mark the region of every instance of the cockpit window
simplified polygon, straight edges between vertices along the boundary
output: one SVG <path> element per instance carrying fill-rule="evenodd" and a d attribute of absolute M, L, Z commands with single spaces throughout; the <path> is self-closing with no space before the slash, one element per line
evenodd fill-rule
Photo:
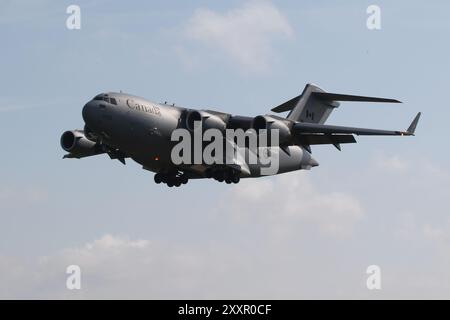
<path fill-rule="evenodd" d="M 100 94 L 96 96 L 95 96 L 93 100 L 102 101 L 116 105 L 117 105 L 117 102 L 115 98 L 110 98 L 106 95 L 108 94 Z"/>

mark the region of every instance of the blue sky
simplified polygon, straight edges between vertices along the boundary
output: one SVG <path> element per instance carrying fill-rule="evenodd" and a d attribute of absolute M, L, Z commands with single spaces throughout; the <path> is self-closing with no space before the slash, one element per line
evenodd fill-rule
<path fill-rule="evenodd" d="M 405 1 L 257 1 L 123 2 L 91 1 L 2 1 L 0 8 L 0 37 L 2 44 L 0 64 L 0 126 L 2 153 L 0 172 L 0 297 L 107 297 L 172 298 L 237 297 L 253 298 L 406 297 L 449 297 L 450 227 L 447 205 L 450 182 L 447 145 L 448 99 L 450 5 L 445 1 L 422 4 Z M 314 82 L 328 91 L 402 99 L 402 105 L 343 103 L 327 121 L 333 124 L 404 130 L 418 111 L 424 112 L 415 138 L 358 137 L 356 145 L 343 146 L 342 153 L 329 146 L 315 148 L 312 153 L 321 165 L 311 171 L 258 179 L 231 186 L 210 181 L 196 181 L 183 188 L 169 189 L 153 183 L 153 176 L 129 160 L 126 167 L 103 156 L 80 160 L 63 160 L 58 138 L 64 130 L 82 128 L 81 107 L 98 92 L 120 90 L 156 101 L 170 101 L 182 106 L 219 109 L 230 113 L 256 116 L 300 93 L 307 82 Z M 86 275 L 81 293 L 65 290 L 65 266 L 78 263 Z M 381 265 L 384 289 L 376 293 L 365 288 L 365 268 L 371 264 Z M 372 4 L 380 5 L 382 30 L 371 31 L 366 28 L 366 8 Z M 81 7 L 81 30 L 66 29 L 66 7 L 72 3 Z M 263 286 L 258 279 L 267 279 Z"/>

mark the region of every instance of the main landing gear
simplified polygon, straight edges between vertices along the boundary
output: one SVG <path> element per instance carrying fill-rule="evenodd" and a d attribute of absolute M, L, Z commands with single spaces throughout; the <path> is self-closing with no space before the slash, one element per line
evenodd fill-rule
<path fill-rule="evenodd" d="M 224 181 L 228 184 L 235 183 L 235 184 L 239 183 L 240 179 L 240 172 L 232 168 L 226 167 L 224 168 L 210 168 L 206 169 L 205 173 L 205 177 L 209 178 L 213 178 L 218 181 L 220 182 L 224 182 Z"/>
<path fill-rule="evenodd" d="M 167 186 L 171 187 L 175 186 L 176 187 L 182 186 L 180 185 L 185 184 L 188 182 L 188 178 L 183 174 L 175 173 L 176 174 L 161 173 L 156 173 L 154 177 L 154 181 L 158 184 L 163 183 L 167 184 Z"/>
<path fill-rule="evenodd" d="M 221 182 L 225 182 L 228 184 L 235 183 L 235 184 L 239 183 L 240 179 L 240 171 L 229 167 L 218 167 L 214 168 L 207 168 L 203 175 L 207 178 L 213 178 L 217 181 Z M 154 175 L 154 180 L 156 184 L 164 183 L 171 187 L 178 187 L 182 185 L 187 183 L 189 179 L 187 177 L 183 172 L 159 172 Z"/>

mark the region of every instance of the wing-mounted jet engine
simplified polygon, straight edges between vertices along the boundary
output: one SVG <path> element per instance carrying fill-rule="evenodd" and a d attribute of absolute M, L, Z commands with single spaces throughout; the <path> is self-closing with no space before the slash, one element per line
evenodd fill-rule
<path fill-rule="evenodd" d="M 209 111 L 197 110 L 190 110 L 186 112 L 186 128 L 193 132 L 194 126 L 196 122 L 201 124 L 203 130 L 212 129 L 217 129 L 223 132 L 227 127 L 229 116 Z"/>

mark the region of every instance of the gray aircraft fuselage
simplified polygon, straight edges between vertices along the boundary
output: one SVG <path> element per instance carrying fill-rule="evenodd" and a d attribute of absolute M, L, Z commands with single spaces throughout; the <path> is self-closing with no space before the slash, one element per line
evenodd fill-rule
<path fill-rule="evenodd" d="M 86 126 L 102 139 L 102 143 L 122 151 L 146 169 L 155 172 L 169 169 L 174 166 L 171 162 L 171 150 L 176 142 L 171 141 L 171 135 L 174 130 L 184 126 L 184 115 L 188 109 L 166 104 L 155 103 L 136 96 L 120 93 L 107 93 L 108 101 L 93 99 L 84 106 L 82 113 Z M 298 146 L 288 146 L 289 155 L 283 152 L 279 152 L 280 162 L 278 174 L 318 165 L 308 152 Z M 241 173 L 240 178 L 260 176 L 260 165 L 248 164 L 249 174 Z M 245 123 L 244 128 L 251 127 L 252 117 L 236 117 L 240 123 Z M 189 179 L 202 177 L 201 176 L 189 175 Z M 111 103 L 111 98 L 115 99 L 116 104 Z M 195 169 L 194 165 L 188 167 Z"/>

